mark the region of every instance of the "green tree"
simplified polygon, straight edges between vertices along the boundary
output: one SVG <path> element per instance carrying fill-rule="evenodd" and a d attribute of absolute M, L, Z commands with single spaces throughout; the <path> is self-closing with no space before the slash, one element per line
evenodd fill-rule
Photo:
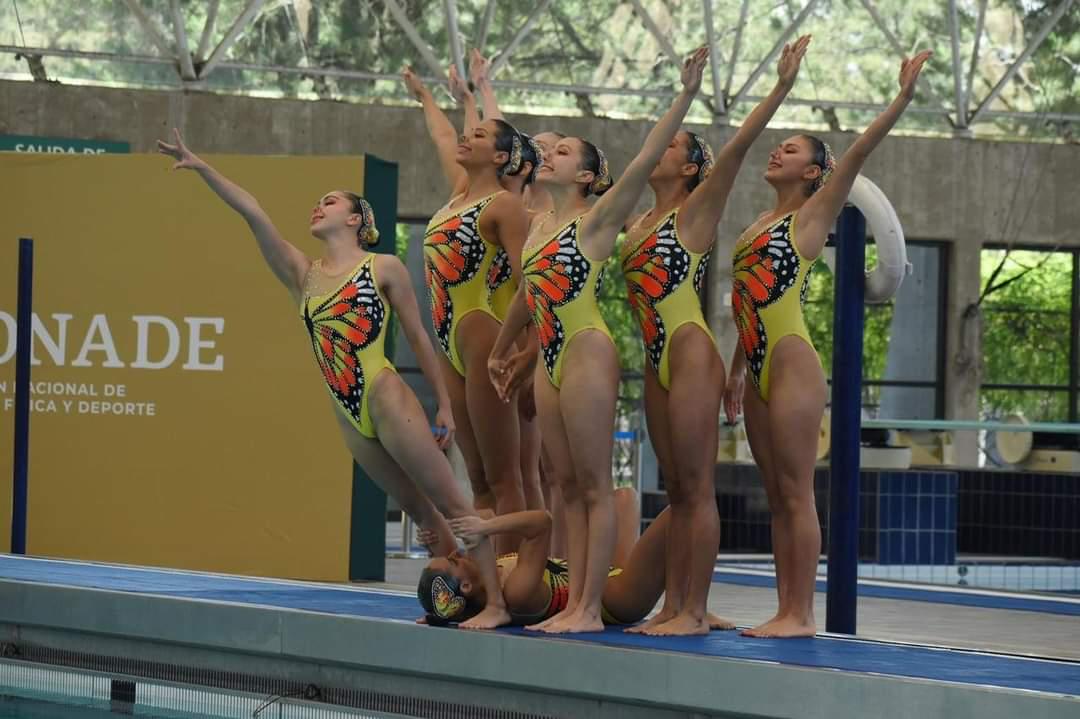
<path fill-rule="evenodd" d="M 982 251 L 981 343 L 983 356 L 983 384 L 1068 385 L 1070 364 L 1077 361 L 1070 346 L 1076 339 L 1070 337 L 1071 295 L 1074 281 L 1072 254 L 1067 252 L 1045 252 L 994 249 Z M 1018 412 L 1031 421 L 1065 421 L 1069 419 L 1068 396 L 1065 390 L 1030 389 L 1026 390 L 984 388 L 980 393 L 981 412 L 986 417 L 998 417 Z"/>
<path fill-rule="evenodd" d="M 630 89 L 667 90 L 677 86 L 678 69 L 626 0 L 555 0 L 534 25 L 498 79 Z M 431 72 L 381 0 L 296 0 L 269 3 L 228 53 L 226 60 L 264 66 L 327 68 L 397 76 L 404 64 L 414 64 L 425 76 Z M 795 95 L 820 101 L 887 102 L 895 95 L 898 55 L 859 0 L 822 0 L 799 29 L 816 36 Z M 24 0 L 20 5 L 21 32 L 11 3 L 0 3 L 0 33 L 9 44 L 150 56 L 161 55 L 124 3 L 102 0 Z M 941 113 L 908 112 L 900 127 L 919 132 L 939 132 L 947 128 L 941 117 L 954 103 L 947 5 L 939 0 L 909 0 L 903 3 L 875 3 L 883 23 L 905 51 L 927 46 L 937 51 L 924 78 L 916 104 L 922 111 L 944 105 Z M 1077 112 L 1080 105 L 1077 68 L 1080 64 L 1080 8 L 1069 12 L 995 104 L 995 108 L 1037 112 Z M 732 69 L 731 93 L 737 92 L 803 5 L 795 0 L 751 4 L 737 60 L 731 58 L 742 0 L 713 0 L 719 54 L 714 59 L 724 85 Z M 406 97 L 397 79 L 377 80 L 220 68 L 207 80 L 210 90 L 313 98 L 399 102 Z M 1062 0 L 991 0 L 970 99 L 974 102 L 985 96 Z M 665 108 L 669 99 L 594 92 L 561 92 L 503 88 L 499 91 L 508 110 L 545 115 L 573 114 L 618 117 L 654 117 Z M 43 60 L 50 78 L 147 86 L 178 86 L 177 73 L 173 66 L 48 57 Z M 643 4 L 677 53 L 687 53 L 703 40 L 702 5 L 698 0 L 643 0 Z M 865 127 L 875 113 L 855 107 L 828 108 L 788 103 L 777 115 L 777 122 L 840 129 Z M 444 5 L 440 0 L 398 0 L 405 14 L 442 64 L 449 61 Z M 482 50 L 490 56 L 505 48 L 533 10 L 534 2 L 499 2 Z M 1067 126 L 1002 119 L 978 127 L 978 131 L 1011 135 L 1071 133 Z M 460 32 L 465 45 L 474 45 L 488 0 L 458 0 Z M 209 4 L 202 0 L 180 0 L 191 50 L 199 44 Z M 972 49 L 979 0 L 959 0 L 960 42 L 965 68 Z M 169 0 L 140 0 L 140 4 L 171 45 Z M 221 0 L 212 48 L 246 5 L 244 0 Z M 710 122 L 709 105 L 717 100 L 705 97 L 693 108 L 692 121 Z M 774 79 L 770 69 L 749 88 L 750 96 L 764 94 Z M 0 57 L 0 71 L 26 74 L 26 63 Z M 731 109 L 736 122 L 752 109 L 749 101 Z"/>
<path fill-rule="evenodd" d="M 820 357 L 827 377 L 832 376 L 833 342 L 833 322 L 835 289 L 833 274 L 824 261 L 818 261 L 812 268 L 804 315 L 811 338 Z M 885 374 L 893 311 L 893 302 L 882 304 L 866 305 L 864 317 L 863 353 L 862 380 L 887 380 Z M 879 388 L 863 386 L 863 406 L 873 407 L 878 404 Z M 873 266 L 876 262 L 876 248 L 872 243 L 866 246 L 867 266 Z"/>

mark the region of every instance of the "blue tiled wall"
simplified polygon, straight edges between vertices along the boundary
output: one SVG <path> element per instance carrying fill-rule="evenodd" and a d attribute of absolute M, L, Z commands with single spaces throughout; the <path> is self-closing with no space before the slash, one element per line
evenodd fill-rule
<path fill-rule="evenodd" d="M 876 472 L 878 479 L 878 543 L 877 562 L 884 564 L 954 564 L 956 556 L 958 474 L 954 472 L 906 472 Z"/>

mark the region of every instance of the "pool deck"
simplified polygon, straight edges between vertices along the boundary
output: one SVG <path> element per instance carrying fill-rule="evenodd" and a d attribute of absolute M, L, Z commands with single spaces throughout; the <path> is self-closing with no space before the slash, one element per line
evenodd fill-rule
<path fill-rule="evenodd" d="M 1058 632 L 1075 640 L 1080 619 L 1076 615 L 936 603 L 922 600 L 869 598 L 860 603 L 861 632 L 882 622 L 861 618 L 869 604 L 873 614 L 890 615 L 904 642 L 824 636 L 800 640 L 754 640 L 727 631 L 691 638 L 642 638 L 615 630 L 569 637 L 540 637 L 515 629 L 478 633 L 418 626 L 415 595 L 388 587 L 348 586 L 0 555 L 0 640 L 12 648 L 35 647 L 280 677 L 326 686 L 422 696 L 429 699 L 564 717 L 669 717 L 682 716 L 837 717 L 1072 717 L 1080 716 L 1080 663 L 1063 659 L 1028 656 L 923 645 L 913 628 L 930 609 L 945 613 L 940 626 L 987 612 L 986 636 L 994 637 L 1014 617 L 1058 623 Z M 714 605 L 743 625 L 759 619 L 771 608 L 769 586 L 714 585 Z M 414 567 L 392 564 L 391 581 L 404 578 Z M 948 643 L 948 636 L 935 636 L 934 646 Z"/>

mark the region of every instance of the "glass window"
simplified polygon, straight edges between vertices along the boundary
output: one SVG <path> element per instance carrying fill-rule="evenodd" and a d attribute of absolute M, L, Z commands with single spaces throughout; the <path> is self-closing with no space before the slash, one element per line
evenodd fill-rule
<path fill-rule="evenodd" d="M 1075 396 L 1075 369 L 1075 343 L 1072 318 L 1076 277 L 1074 252 L 996 249 L 984 249 L 981 254 L 982 296 L 981 342 L 983 363 L 982 389 L 980 394 L 981 412 L 984 417 L 997 417 L 1020 412 L 1030 421 L 1068 421 L 1076 419 L 1076 407 L 1070 408 L 1070 397 Z"/>
<path fill-rule="evenodd" d="M 866 305 L 864 321 L 863 375 L 865 408 L 877 416 L 902 419 L 932 419 L 940 416 L 943 403 L 941 364 L 943 354 L 942 311 L 944 304 L 945 253 L 942 243 L 908 241 L 907 250 L 913 273 L 905 277 L 895 297 L 887 303 Z M 833 275 L 829 267 L 833 250 L 827 247 L 825 259 L 817 264 L 812 272 L 805 313 L 808 328 L 828 376 L 832 375 L 834 290 Z M 867 266 L 876 264 L 876 248 L 871 242 L 867 247 Z"/>

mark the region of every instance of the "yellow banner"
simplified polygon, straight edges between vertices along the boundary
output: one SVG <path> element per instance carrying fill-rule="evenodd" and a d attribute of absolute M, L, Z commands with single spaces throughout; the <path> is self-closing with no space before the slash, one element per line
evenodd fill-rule
<path fill-rule="evenodd" d="M 298 310 L 266 266 L 245 223 L 189 171 L 170 172 L 171 159 L 161 156 L 34 156 L 0 153 L 0 422 L 0 549 L 9 550 L 14 403 L 17 237 L 33 237 L 35 253 L 31 438 L 27 554 L 321 580 L 346 580 L 348 568 L 351 469 Z M 363 158 L 215 156 L 206 159 L 257 197 L 285 237 L 311 256 L 320 252 L 307 230 L 311 207 L 329 189 L 363 189 Z"/>

